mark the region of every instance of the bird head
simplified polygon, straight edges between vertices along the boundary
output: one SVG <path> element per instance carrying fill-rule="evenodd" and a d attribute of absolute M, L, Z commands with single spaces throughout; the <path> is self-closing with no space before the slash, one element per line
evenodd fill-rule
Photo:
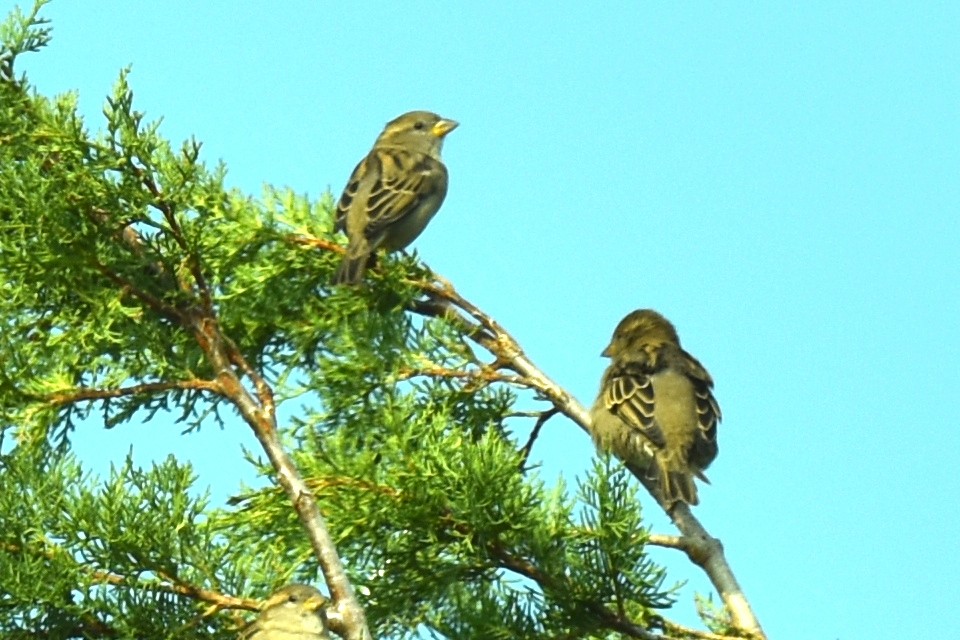
<path fill-rule="evenodd" d="M 301 584 L 291 584 L 277 591 L 262 603 L 261 610 L 265 611 L 269 609 L 288 608 L 292 610 L 303 611 L 312 613 L 323 610 L 329 600 L 318 590 L 312 586 Z"/>
<path fill-rule="evenodd" d="M 666 318 L 656 311 L 648 309 L 640 309 L 629 313 L 616 327 L 610 343 L 600 355 L 607 357 L 613 357 L 633 347 L 646 344 L 655 345 L 666 343 L 670 343 L 680 346 L 679 338 L 675 328 Z"/>
<path fill-rule="evenodd" d="M 446 119 L 434 113 L 426 111 L 411 111 L 396 118 L 387 124 L 377 140 L 375 146 L 380 147 L 399 147 L 433 156 L 438 159 L 445 136 L 455 129 L 460 124 L 453 120 Z"/>

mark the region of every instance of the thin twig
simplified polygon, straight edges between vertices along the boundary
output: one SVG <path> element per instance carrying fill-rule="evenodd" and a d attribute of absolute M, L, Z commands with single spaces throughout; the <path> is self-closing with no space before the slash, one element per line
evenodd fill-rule
<path fill-rule="evenodd" d="M 253 384 L 262 407 L 269 420 L 275 423 L 276 404 L 274 394 L 272 389 L 260 373 L 248 363 L 232 339 L 224 335 L 223 341 L 228 353 L 230 360 Z"/>
<path fill-rule="evenodd" d="M 463 371 L 437 366 L 429 366 L 417 368 L 403 368 L 398 371 L 395 377 L 397 381 L 411 379 L 415 377 L 424 377 L 445 378 L 489 382 L 500 382 L 524 387 L 528 386 L 526 380 L 520 376 L 504 374 L 490 368 L 480 368 Z"/>
<path fill-rule="evenodd" d="M 520 467 L 522 471 L 525 467 L 534 443 L 538 437 L 541 430 L 546 422 L 560 411 L 556 406 L 550 409 L 539 412 L 539 416 L 531 432 L 527 442 L 521 450 L 521 460 Z"/>
<path fill-rule="evenodd" d="M 346 253 L 346 248 L 336 243 L 301 233 L 285 236 L 284 239 L 291 244 L 303 246 L 338 253 L 342 255 Z"/>
<path fill-rule="evenodd" d="M 94 267 L 105 277 L 120 288 L 124 293 L 129 294 L 143 303 L 157 314 L 177 324 L 181 324 L 185 321 L 184 310 L 175 307 L 164 302 L 159 298 L 135 286 L 133 282 L 110 269 L 105 265 L 95 262 Z"/>
<path fill-rule="evenodd" d="M 116 388 L 100 388 L 78 387 L 46 394 L 40 397 L 45 402 L 53 406 L 60 406 L 77 402 L 109 399 L 144 394 L 162 393 L 180 390 L 191 390 L 206 391 L 217 394 L 222 392 L 220 385 L 213 381 L 196 379 L 192 380 L 170 382 L 148 383 Z"/>
<path fill-rule="evenodd" d="M 686 551 L 688 546 L 686 539 L 681 536 L 677 536 L 665 534 L 649 534 L 646 540 L 647 544 L 684 551 Z"/>

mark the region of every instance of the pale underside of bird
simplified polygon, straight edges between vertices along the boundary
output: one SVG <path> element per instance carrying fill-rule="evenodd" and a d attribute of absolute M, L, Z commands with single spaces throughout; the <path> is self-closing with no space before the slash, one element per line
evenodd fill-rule
<path fill-rule="evenodd" d="M 425 111 L 414 111 L 402 115 L 388 123 L 365 158 L 356 166 L 338 202 L 334 230 L 345 232 L 349 240 L 346 254 L 334 277 L 334 284 L 355 284 L 360 282 L 367 267 L 374 263 L 377 250 L 396 251 L 403 250 L 419 236 L 437 212 L 445 199 L 448 183 L 448 173 L 440 155 L 445 136 L 458 126 L 456 122 Z"/>

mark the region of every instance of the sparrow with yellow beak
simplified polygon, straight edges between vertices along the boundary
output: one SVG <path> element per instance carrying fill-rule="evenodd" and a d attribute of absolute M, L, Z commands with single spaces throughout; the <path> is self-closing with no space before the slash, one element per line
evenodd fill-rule
<path fill-rule="evenodd" d="M 349 242 L 346 255 L 334 277 L 334 284 L 355 284 L 360 282 L 365 269 L 375 261 L 375 252 L 381 248 L 391 251 L 402 250 L 417 238 L 440 208 L 447 192 L 448 174 L 440 155 L 445 136 L 458 126 L 457 122 L 426 111 L 414 111 L 402 115 L 388 123 L 368 154 L 355 168 L 337 204 L 335 230 L 346 232 Z"/>
<path fill-rule="evenodd" d="M 673 325 L 656 311 L 645 309 L 631 312 L 616 327 L 611 342 L 601 355 L 611 358 L 611 363 L 603 374 L 599 395 L 591 411 L 593 438 L 601 450 L 611 452 L 624 462 L 641 470 L 669 509 L 678 500 L 695 506 L 699 502 L 694 477 L 709 482 L 703 472 L 718 454 L 717 427 L 722 415 L 712 392 L 713 382 L 707 370 L 691 355 L 681 348 L 678 335 Z"/>

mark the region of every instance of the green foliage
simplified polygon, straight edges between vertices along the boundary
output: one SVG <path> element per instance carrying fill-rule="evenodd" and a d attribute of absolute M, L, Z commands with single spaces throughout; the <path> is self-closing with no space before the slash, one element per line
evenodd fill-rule
<path fill-rule="evenodd" d="M 13 61 L 20 54 L 38 51 L 50 41 L 50 28 L 46 26 L 48 21 L 38 16 L 40 9 L 50 0 L 35 0 L 31 13 L 25 14 L 16 6 L 7 19 L 0 24 L 0 72 L 4 78 L 9 80 L 13 78 Z"/>
<path fill-rule="evenodd" d="M 41 97 L 12 72 L 18 55 L 45 46 L 50 34 L 35 12 L 10 16 L 0 32 L 0 277 L 6 289 L 0 300 L 0 446 L 0 519 L 0 630 L 8 637 L 231 637 L 234 622 L 227 614 L 205 616 L 206 603 L 170 592 L 172 586 L 259 597 L 288 580 L 319 581 L 318 567 L 295 514 L 282 492 L 273 487 L 239 496 L 228 509 L 214 509 L 196 493 L 192 468 L 170 459 L 145 470 L 120 464 L 105 482 L 86 476 L 69 451 L 74 432 L 97 422 L 108 428 L 160 413 L 174 415 L 189 430 L 237 418 L 236 405 L 214 386 L 224 364 L 212 361 L 203 322 L 213 321 L 237 357 L 230 362 L 253 396 L 252 371 L 260 374 L 282 406 L 280 427 L 299 467 L 315 493 L 378 637 L 408 637 L 420 633 L 452 638 L 611 637 L 614 617 L 645 624 L 674 601 L 662 571 L 647 559 L 639 504 L 623 472 L 601 461 L 573 495 L 526 470 L 510 415 L 531 395 L 476 379 L 435 373 L 474 370 L 480 365 L 457 328 L 442 319 L 416 317 L 406 310 L 419 293 L 414 281 L 426 273 L 415 257 L 386 258 L 361 289 L 328 287 L 338 257 L 332 250 L 332 197 L 312 203 L 295 193 L 267 190 L 259 200 L 224 188 L 225 167 L 205 168 L 194 139 L 172 147 L 134 107 L 127 71 L 122 71 L 104 110 L 105 130 L 92 134 L 77 114 L 75 94 Z M 273 469 L 252 452 L 247 455 L 257 473 L 272 480 Z"/>
<path fill-rule="evenodd" d="M 737 631 L 730 614 L 722 604 L 715 601 L 712 595 L 708 596 L 704 596 L 700 594 L 695 594 L 695 601 L 698 613 L 712 633 L 724 635 L 736 635 Z"/>
<path fill-rule="evenodd" d="M 134 468 L 129 460 L 113 471 L 104 483 L 83 477 L 78 460 L 42 447 L 18 447 L 0 458 L 0 521 L 4 522 L 0 558 L 2 582 L 0 633 L 5 637 L 103 637 L 107 628 L 121 637 L 175 638 L 187 633 L 196 638 L 221 637 L 231 623 L 226 617 L 202 619 L 202 604 L 190 598 L 163 593 L 158 586 L 172 578 L 183 583 L 205 585 L 228 591 L 244 589 L 247 583 L 230 562 L 234 554 L 204 518 L 205 498 L 186 498 L 196 478 L 189 466 L 169 459 L 147 470 Z"/>

